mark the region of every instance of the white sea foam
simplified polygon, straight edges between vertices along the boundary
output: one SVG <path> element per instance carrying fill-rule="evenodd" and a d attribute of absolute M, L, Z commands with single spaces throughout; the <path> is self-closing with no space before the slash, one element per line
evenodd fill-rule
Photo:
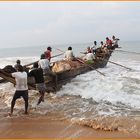
<path fill-rule="evenodd" d="M 50 100 L 45 97 L 45 102 L 40 104 L 39 106 L 36 105 L 38 100 L 39 96 L 37 91 L 29 91 L 29 109 L 31 114 L 36 114 L 45 115 L 49 112 L 53 112 L 53 113 L 57 112 L 57 114 L 62 111 L 66 117 L 71 119 L 73 123 L 74 119 L 80 121 L 84 121 L 84 119 L 94 120 L 100 116 L 104 117 L 107 116 L 115 116 L 115 118 L 125 116 L 132 115 L 137 117 L 139 116 L 140 102 L 140 70 L 139 59 L 133 59 L 129 58 L 129 61 L 121 57 L 117 57 L 110 60 L 123 65 L 124 65 L 133 69 L 132 71 L 128 70 L 124 68 L 110 63 L 104 68 L 98 70 L 105 74 L 105 77 L 101 76 L 97 71 L 91 71 L 87 73 L 80 75 L 75 78 L 69 83 L 63 86 L 63 87 L 56 95 L 50 94 L 51 98 Z M 9 109 L 10 111 L 11 102 L 13 95 L 15 91 L 13 84 L 9 83 L 0 84 L 0 101 L 1 111 L 6 114 Z M 0 58 L 0 66 L 1 68 L 7 65 L 14 65 L 17 59 L 20 59 L 23 65 L 33 62 L 39 59 L 39 57 L 14 57 L 10 58 Z M 16 102 L 14 113 L 19 115 L 23 114 L 19 111 L 24 110 L 24 102 L 22 98 Z M 62 118 L 59 115 L 57 119 Z M 57 58 L 53 59 L 57 61 Z M 83 98 L 79 98 L 79 94 L 81 97 Z M 134 110 L 134 115 L 133 113 Z"/>
<path fill-rule="evenodd" d="M 63 94 L 74 95 L 79 95 L 83 98 L 87 99 L 91 98 L 97 102 L 99 103 L 103 101 L 106 101 L 111 103 L 112 104 L 117 105 L 118 103 L 125 104 L 125 105 L 130 107 L 139 109 L 140 107 L 140 72 L 140 68 L 139 61 L 129 61 L 131 62 L 123 61 L 118 61 L 117 63 L 124 65 L 129 67 L 129 66 L 136 70 L 137 71 L 133 71 L 125 70 L 127 69 L 112 64 L 108 64 L 106 68 L 100 69 L 99 70 L 107 75 L 106 76 L 106 77 L 101 76 L 100 74 L 95 71 L 92 71 L 88 73 L 78 76 L 74 79 L 73 79 L 71 83 L 68 84 L 63 86 L 63 88 L 59 93 L 59 95 L 65 95 Z"/>
<path fill-rule="evenodd" d="M 101 76 L 100 74 L 95 71 L 93 71 L 80 75 L 75 78 L 69 83 L 63 86 L 63 87 L 56 95 L 50 94 L 51 97 L 45 96 L 45 100 L 46 101 L 37 106 L 37 102 L 39 97 L 38 91 L 29 91 L 29 114 L 41 115 L 45 115 L 49 112 L 56 114 L 55 119 L 69 118 L 72 122 L 81 121 L 87 120 L 91 121 L 97 120 L 105 118 L 109 116 L 114 117 L 114 120 L 117 120 L 117 118 L 126 116 L 126 120 L 129 116 L 133 116 L 131 125 L 127 124 L 120 123 L 123 128 L 127 129 L 131 129 L 135 132 L 139 131 L 140 129 L 135 120 L 137 117 L 139 122 L 140 111 L 139 113 L 140 105 L 140 55 L 136 54 L 123 52 L 115 51 L 112 55 L 110 60 L 112 61 L 134 69 L 130 71 L 122 67 L 109 63 L 106 67 L 102 69 L 97 69 L 106 75 L 105 77 Z M 19 51 L 24 53 L 20 57 L 16 57 L 20 54 L 15 48 L 14 52 L 17 54 L 15 56 L 7 58 L 0 58 L 0 69 L 7 65 L 14 65 L 17 59 L 20 59 L 22 64 L 23 65 L 39 60 L 39 57 L 42 51 L 44 50 L 38 47 L 34 52 L 31 47 L 28 53 L 22 49 Z M 0 110 L 1 112 L 0 117 L 5 116 L 10 110 L 11 102 L 13 95 L 15 91 L 13 84 L 9 83 L 0 84 Z M 22 115 L 22 110 L 24 110 L 24 103 L 23 99 L 19 99 L 16 103 L 14 111 L 14 114 L 18 115 Z M 77 44 L 73 48 L 74 52 L 77 51 L 78 53 L 84 48 L 84 44 L 81 48 L 81 44 L 77 49 Z M 139 52 L 139 44 L 136 48 L 134 44 L 133 46 L 128 47 L 133 51 L 134 50 Z M 51 59 L 55 61 L 64 57 L 62 56 Z M 66 46 L 63 46 L 63 49 L 59 46 L 62 50 L 66 50 Z M 137 124 L 138 128 L 132 128 Z M 13 55 L 9 52 L 10 55 L 6 55 L 7 56 L 11 56 Z M 23 56 L 33 56 L 31 57 L 21 57 Z M 110 121 L 106 126 L 110 126 Z M 131 122 L 129 118 L 127 122 Z M 6 54 L 1 55 L 5 57 L 5 55 Z M 89 124 L 88 121 L 86 125 Z M 58 54 L 58 51 L 55 53 Z M 124 50 L 127 48 L 123 48 Z M 65 116 L 61 115 L 64 114 Z"/>
<path fill-rule="evenodd" d="M 117 56 L 117 61 L 114 62 L 124 65 L 133 69 L 135 70 L 130 71 L 122 67 L 109 63 L 106 67 L 102 69 L 97 69 L 102 72 L 107 76 L 104 77 L 100 75 L 97 71 L 92 71 L 82 75 L 78 76 L 75 78 L 69 83 L 63 86 L 63 87 L 57 94 L 56 99 L 58 95 L 59 96 L 66 94 L 69 95 L 80 95 L 82 98 L 89 99 L 91 98 L 98 103 L 99 103 L 104 106 L 105 105 L 100 103 L 104 102 L 108 102 L 112 104 L 117 106 L 121 104 L 123 104 L 127 107 L 131 107 L 136 109 L 140 108 L 140 78 L 140 70 L 139 59 L 137 60 L 133 59 L 130 61 L 129 59 L 129 61 L 123 58 L 118 58 Z M 22 64 L 27 64 L 31 62 L 33 62 L 39 59 L 38 57 L 13 57 L 11 58 L 1 58 L 0 61 L 0 67 L 4 67 L 6 65 L 14 65 L 17 59 L 21 60 Z M 3 93 L 4 96 L 5 94 L 5 102 L 9 108 L 12 96 L 15 89 L 12 86 L 12 84 L 0 84 L 0 89 L 2 92 L 1 97 Z M 35 105 L 35 101 L 36 103 L 37 102 L 37 98 L 34 102 L 31 102 L 33 108 Z M 116 60 L 116 58 L 115 57 L 112 61 Z M 53 59 L 57 61 L 57 58 Z M 102 113 L 104 112 L 105 113 L 103 110 Z"/>
<path fill-rule="evenodd" d="M 0 68 L 2 68 L 7 65 L 13 65 L 13 67 L 16 63 L 16 60 L 19 60 L 17 59 L 21 60 L 21 64 L 24 65 L 25 65 L 36 61 L 40 58 L 38 57 L 34 56 L 36 57 L 12 57 L 4 58 L 0 58 Z"/>

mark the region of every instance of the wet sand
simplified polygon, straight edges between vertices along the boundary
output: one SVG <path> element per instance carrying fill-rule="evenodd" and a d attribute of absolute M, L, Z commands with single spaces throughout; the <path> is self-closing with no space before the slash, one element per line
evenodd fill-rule
<path fill-rule="evenodd" d="M 81 126 L 77 124 L 73 124 L 65 120 L 60 120 L 50 119 L 50 115 L 49 117 L 47 116 L 48 115 L 37 118 L 35 116 L 33 117 L 32 118 L 25 115 L 26 116 L 14 117 L 9 117 L 3 120 L 0 120 L 0 138 L 27 138 L 25 139 L 30 138 L 62 138 L 93 138 L 136 138 L 136 136 L 131 134 L 115 131 L 109 131 L 95 130 L 92 128 L 87 127 L 85 126 Z"/>

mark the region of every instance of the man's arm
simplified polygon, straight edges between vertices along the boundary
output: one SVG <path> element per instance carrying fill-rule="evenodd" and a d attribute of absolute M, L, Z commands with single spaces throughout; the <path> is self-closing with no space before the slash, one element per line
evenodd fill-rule
<path fill-rule="evenodd" d="M 11 74 L 12 77 L 16 77 L 16 72 L 12 73 Z"/>
<path fill-rule="evenodd" d="M 33 70 L 32 70 L 28 73 L 28 77 L 32 77 L 33 75 Z"/>

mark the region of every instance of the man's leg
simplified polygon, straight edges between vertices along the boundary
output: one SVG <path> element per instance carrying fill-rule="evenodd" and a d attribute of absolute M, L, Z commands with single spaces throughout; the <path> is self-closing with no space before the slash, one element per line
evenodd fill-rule
<path fill-rule="evenodd" d="M 38 105 L 43 101 L 44 103 L 44 96 L 45 92 L 43 91 L 39 91 L 40 95 L 40 97 L 37 104 Z"/>
<path fill-rule="evenodd" d="M 41 98 L 42 98 L 42 102 L 44 102 L 44 98 L 45 92 L 43 90 L 41 94 L 42 95 Z"/>
<path fill-rule="evenodd" d="M 23 96 L 22 96 L 25 102 L 25 114 L 28 114 L 28 89 L 27 91 L 23 91 Z"/>
<path fill-rule="evenodd" d="M 17 92 L 16 90 L 12 100 L 11 105 L 11 110 L 10 115 L 14 114 L 13 113 L 13 111 L 15 104 L 17 97 L 18 99 L 17 95 Z"/>
<path fill-rule="evenodd" d="M 15 103 L 16 100 L 13 98 L 11 104 L 11 111 L 10 113 L 12 116 L 13 112 L 13 111 Z"/>

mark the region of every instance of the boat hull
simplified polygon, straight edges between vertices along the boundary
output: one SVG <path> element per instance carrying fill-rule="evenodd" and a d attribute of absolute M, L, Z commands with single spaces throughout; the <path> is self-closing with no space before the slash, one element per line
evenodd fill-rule
<path fill-rule="evenodd" d="M 76 60 L 78 62 L 73 62 L 78 64 L 76 65 L 79 65 L 79 67 L 71 69 L 71 70 L 64 71 L 59 73 L 56 73 L 57 77 L 57 90 L 60 90 L 62 86 L 69 82 L 78 75 L 83 74 L 92 70 L 94 70 L 100 68 L 104 68 L 106 66 L 111 55 L 111 54 L 109 55 L 105 58 L 94 62 L 92 65 L 86 64 L 84 64 Z M 53 81 L 47 81 L 47 77 L 45 81 L 46 83 L 47 91 L 54 91 L 55 88 L 56 90 L 55 85 Z"/>
<path fill-rule="evenodd" d="M 104 68 L 107 64 L 112 52 L 110 52 L 110 53 L 106 55 L 102 55 L 98 56 L 98 54 L 93 64 L 90 64 L 90 65 L 85 62 L 83 62 L 83 60 L 79 58 L 77 58 L 73 61 L 69 61 L 65 60 L 65 62 L 66 63 L 68 63 L 72 66 L 71 69 L 59 72 L 56 72 L 57 80 L 57 88 L 55 82 L 54 83 L 53 78 L 47 75 L 44 76 L 46 87 L 47 88 L 46 91 L 48 92 L 53 91 L 60 90 L 63 85 L 71 81 L 72 78 L 76 77 L 76 76 L 98 68 Z M 6 66 L 4 69 L 0 69 L 0 77 L 1 77 L 10 82 L 15 84 L 15 82 L 14 78 L 9 75 L 9 73 L 12 73 L 14 69 L 10 66 Z M 33 77 L 28 77 L 28 83 L 29 89 L 35 89 L 35 81 Z M 59 61 L 61 62 L 64 61 L 64 60 Z"/>

